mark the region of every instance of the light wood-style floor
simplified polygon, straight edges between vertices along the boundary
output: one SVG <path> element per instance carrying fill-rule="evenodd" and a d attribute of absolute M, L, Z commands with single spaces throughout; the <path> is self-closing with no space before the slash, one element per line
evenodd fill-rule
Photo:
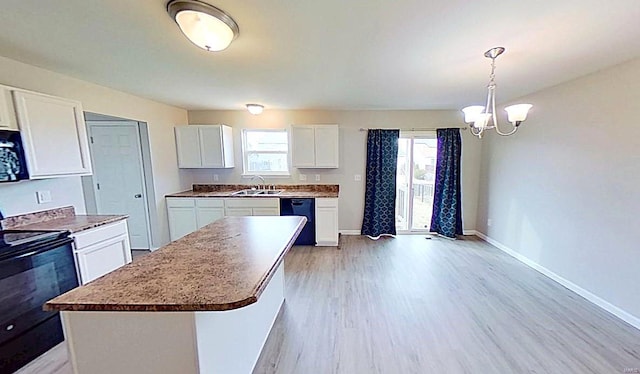
<path fill-rule="evenodd" d="M 373 242 L 363 237 L 341 237 L 341 250 L 329 248 L 295 247 L 286 258 L 286 303 L 270 335 L 254 373 L 501 373 L 509 374 L 522 373 L 622 373 L 626 369 L 640 368 L 640 331 L 610 315 L 582 298 L 475 237 L 456 241 L 441 239 L 426 240 L 423 236 L 401 236 Z"/>
<path fill-rule="evenodd" d="M 640 367 L 640 332 L 573 293 L 480 240 L 471 237 L 456 241 L 441 239 L 426 240 L 423 236 L 402 236 L 375 242 L 363 237 L 341 237 L 341 248 L 294 247 L 286 259 L 286 300 L 254 372 L 258 374 L 363 373 L 481 373 L 485 374 L 548 373 L 620 373 Z M 21 374 L 71 374 L 65 346 L 61 345 L 19 372 Z"/>

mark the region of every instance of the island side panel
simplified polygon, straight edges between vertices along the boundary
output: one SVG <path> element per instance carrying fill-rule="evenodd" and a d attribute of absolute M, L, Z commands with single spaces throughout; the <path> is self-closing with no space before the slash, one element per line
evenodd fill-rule
<path fill-rule="evenodd" d="M 198 354 L 200 365 L 200 373 L 251 374 L 277 316 L 284 300 L 284 262 L 282 262 L 256 303 L 232 311 L 212 312 L 195 312 L 195 321 L 197 338 Z"/>
<path fill-rule="evenodd" d="M 61 313 L 72 364 L 75 374 L 150 373 L 172 373 L 199 374 L 194 319 L 194 312 L 86 312 L 70 311 Z"/>

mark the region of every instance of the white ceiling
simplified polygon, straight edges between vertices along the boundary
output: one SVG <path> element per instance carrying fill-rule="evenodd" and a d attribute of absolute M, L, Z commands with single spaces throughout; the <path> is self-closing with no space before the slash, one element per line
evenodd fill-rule
<path fill-rule="evenodd" d="M 504 46 L 507 50 L 497 61 L 498 101 L 505 101 L 640 56 L 640 1 L 636 0 L 472 0 L 288 0 L 207 0 L 231 15 L 240 26 L 240 35 L 225 52 L 209 53 L 191 45 L 165 11 L 166 0 L 0 0 L 0 55 L 141 96 L 189 109 L 242 109 L 247 102 L 263 103 L 267 108 L 290 109 L 457 109 L 483 100 L 491 62 L 482 55 L 489 47 Z"/>

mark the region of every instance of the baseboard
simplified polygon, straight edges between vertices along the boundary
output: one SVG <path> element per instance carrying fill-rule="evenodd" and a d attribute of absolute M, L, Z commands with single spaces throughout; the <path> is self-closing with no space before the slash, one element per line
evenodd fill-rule
<path fill-rule="evenodd" d="M 359 230 L 341 230 L 338 232 L 342 235 L 361 235 L 361 231 Z"/>
<path fill-rule="evenodd" d="M 340 230 L 339 233 L 343 235 L 361 235 L 361 231 L 359 230 Z M 475 230 L 464 230 L 463 233 L 463 235 L 477 235 L 477 231 Z"/>
<path fill-rule="evenodd" d="M 489 237 L 483 233 L 476 231 L 475 235 L 526 265 L 558 283 L 589 301 L 599 307 L 621 319 L 636 328 L 640 330 L 640 319 L 579 286 L 572 282 L 558 275 L 521 254 L 494 239 Z"/>

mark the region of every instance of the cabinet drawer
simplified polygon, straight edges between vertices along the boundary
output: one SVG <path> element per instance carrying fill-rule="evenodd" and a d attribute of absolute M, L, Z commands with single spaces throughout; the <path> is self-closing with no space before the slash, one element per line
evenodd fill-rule
<path fill-rule="evenodd" d="M 194 207 L 195 205 L 195 199 L 191 198 L 167 198 L 166 197 L 167 207 L 171 208 L 172 207 Z"/>
<path fill-rule="evenodd" d="M 225 199 L 225 207 L 230 208 L 279 208 L 279 198 L 238 198 L 234 199 Z"/>
<path fill-rule="evenodd" d="M 195 203 L 196 207 L 211 208 L 223 208 L 224 206 L 224 201 L 223 199 L 201 198 L 197 198 L 196 200 L 195 198 Z"/>
<path fill-rule="evenodd" d="M 82 284 L 85 284 L 114 270 L 126 264 L 131 261 L 130 256 L 127 252 L 130 251 L 127 242 L 129 237 L 121 235 L 83 249 L 76 252 L 77 260 Z"/>
<path fill-rule="evenodd" d="M 126 236 L 127 232 L 126 220 L 122 220 L 114 223 L 83 231 L 72 235 L 75 241 L 76 251 L 94 244 L 114 237 L 124 235 Z"/>

